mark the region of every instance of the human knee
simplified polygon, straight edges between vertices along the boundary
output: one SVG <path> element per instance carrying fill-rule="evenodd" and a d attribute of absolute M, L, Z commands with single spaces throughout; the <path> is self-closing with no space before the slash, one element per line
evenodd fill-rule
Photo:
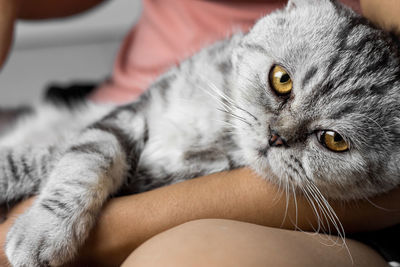
<path fill-rule="evenodd" d="M 182 224 L 155 236 L 144 243 L 132 253 L 124 263 L 123 267 L 128 267 L 145 266 L 150 267 L 161 266 L 170 267 L 205 266 L 224 266 L 221 262 L 225 259 L 224 251 L 223 233 L 217 233 L 223 230 L 224 226 L 227 222 L 225 220 L 204 219 L 200 220 L 196 220 Z"/>

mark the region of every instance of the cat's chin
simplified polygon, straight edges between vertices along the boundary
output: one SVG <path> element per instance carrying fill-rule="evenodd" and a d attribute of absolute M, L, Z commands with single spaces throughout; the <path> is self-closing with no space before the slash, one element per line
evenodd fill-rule
<path fill-rule="evenodd" d="M 278 158 L 282 155 L 276 155 L 276 151 L 272 148 L 267 146 L 257 150 L 258 156 L 249 164 L 258 175 L 271 182 L 278 185 L 280 185 L 290 182 L 288 181 L 294 182 L 292 178 L 291 180 L 285 171 L 285 166 L 282 166 L 282 162 L 279 162 Z"/>

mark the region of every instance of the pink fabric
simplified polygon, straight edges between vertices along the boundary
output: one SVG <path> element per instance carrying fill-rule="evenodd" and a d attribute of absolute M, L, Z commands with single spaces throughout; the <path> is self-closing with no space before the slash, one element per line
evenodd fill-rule
<path fill-rule="evenodd" d="M 259 17 L 283 6 L 288 2 L 284 0 L 269 0 L 264 3 L 255 3 L 220 1 L 176 0 L 143 0 L 143 12 L 141 18 L 125 39 L 117 58 L 113 73 L 112 80 L 100 87 L 91 98 L 100 102 L 112 102 L 121 103 L 128 102 L 138 97 L 156 77 L 173 65 L 197 51 L 202 47 L 215 41 L 223 38 L 238 30 L 247 31 Z M 342 0 L 356 11 L 360 12 L 360 6 L 358 0 Z"/>

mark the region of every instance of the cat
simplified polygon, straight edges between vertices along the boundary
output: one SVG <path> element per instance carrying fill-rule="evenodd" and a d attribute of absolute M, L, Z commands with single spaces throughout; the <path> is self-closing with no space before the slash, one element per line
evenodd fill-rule
<path fill-rule="evenodd" d="M 388 191 L 400 183 L 400 71 L 398 48 L 390 35 L 375 27 L 348 8 L 332 0 L 290 0 L 286 7 L 261 18 L 248 33 L 237 33 L 204 49 L 163 74 L 137 101 L 118 107 L 89 105 L 72 110 L 47 106 L 28 116 L 0 140 L 0 203 L 12 202 L 31 195 L 39 195 L 31 208 L 17 219 L 7 236 L 6 254 L 13 266 L 59 266 L 72 259 L 87 237 L 103 205 L 109 197 L 140 192 L 203 175 L 248 166 L 260 175 L 283 187 L 290 187 L 310 197 L 317 204 L 326 198 L 345 200 L 365 198 Z M 271 169 L 276 178 L 267 175 Z"/>

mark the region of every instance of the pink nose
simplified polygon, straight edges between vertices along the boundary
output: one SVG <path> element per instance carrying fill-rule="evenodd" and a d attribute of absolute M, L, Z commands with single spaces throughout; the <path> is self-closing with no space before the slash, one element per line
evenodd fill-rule
<path fill-rule="evenodd" d="M 284 143 L 281 137 L 277 134 L 273 133 L 273 135 L 272 133 L 269 141 L 269 144 L 271 147 L 276 146 L 280 146 L 284 145 Z"/>

